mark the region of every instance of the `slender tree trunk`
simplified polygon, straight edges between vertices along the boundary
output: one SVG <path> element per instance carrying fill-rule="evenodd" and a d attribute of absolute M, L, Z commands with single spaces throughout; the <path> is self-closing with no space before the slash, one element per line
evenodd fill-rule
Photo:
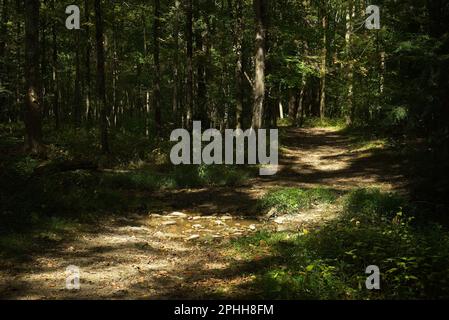
<path fill-rule="evenodd" d="M 323 32 L 322 49 L 321 61 L 320 80 L 320 117 L 323 121 L 325 117 L 326 107 L 326 86 L 327 64 L 327 27 L 328 23 L 327 18 L 327 10 L 323 8 L 322 25 Z"/>
<path fill-rule="evenodd" d="M 2 13 L 0 27 L 0 61 L 2 62 L 0 65 L 0 88 L 4 87 L 6 86 L 5 82 L 7 81 L 9 74 L 7 66 L 7 41 L 8 39 L 7 30 L 8 32 L 7 25 L 9 17 L 8 8 L 8 0 L 3 0 L 2 5 Z M 0 96 L 0 109 L 5 105 L 5 109 L 10 109 L 9 105 L 9 101 L 6 97 Z M 12 110 L 9 110 L 8 115 L 9 121 L 11 121 L 12 114 Z"/>
<path fill-rule="evenodd" d="M 8 0 L 3 0 L 2 5 L 2 21 L 0 25 L 0 29 L 1 33 L 0 38 L 0 58 L 4 58 L 6 49 L 7 37 L 7 25 L 9 14 L 8 9 Z M 0 75 L 0 80 L 1 82 L 1 77 L 4 75 Z"/>
<path fill-rule="evenodd" d="M 307 85 L 307 80 L 306 76 L 303 75 L 303 77 L 301 85 L 301 89 L 299 95 L 299 99 L 297 111 L 296 116 L 296 122 L 299 127 L 302 127 L 304 121 L 305 111 L 305 96 Z"/>
<path fill-rule="evenodd" d="M 144 107 L 145 121 L 145 134 L 148 138 L 150 135 L 149 129 L 150 123 L 150 93 L 149 89 L 147 85 L 145 85 L 145 103 Z M 143 30 L 143 36 L 144 58 L 144 70 L 147 71 L 147 57 L 148 53 L 147 38 L 147 29 L 146 25 L 145 16 L 142 16 Z"/>
<path fill-rule="evenodd" d="M 161 105 L 161 94 L 160 71 L 160 23 L 161 15 L 160 0 L 154 0 L 154 23 L 153 30 L 154 50 L 153 54 L 155 74 L 154 75 L 154 100 L 153 98 L 155 117 L 155 125 L 156 135 L 160 136 L 162 132 Z"/>
<path fill-rule="evenodd" d="M 187 79 L 186 84 L 186 109 L 185 127 L 191 130 L 193 123 L 192 124 L 193 118 L 193 0 L 186 0 L 186 32 L 187 58 L 186 75 Z"/>
<path fill-rule="evenodd" d="M 53 100 L 53 107 L 52 105 L 55 121 L 55 125 L 56 129 L 60 129 L 60 123 L 59 102 L 59 88 L 58 84 L 59 80 L 58 73 L 58 57 L 57 40 L 56 25 L 56 21 L 53 21 L 52 26 L 52 66 Z M 55 0 L 52 0 L 52 8 L 54 11 L 54 6 Z"/>
<path fill-rule="evenodd" d="M 197 27 L 194 35 L 195 39 L 196 53 L 197 51 L 196 58 L 197 63 L 196 67 L 197 71 L 196 82 L 196 88 L 197 88 L 194 111 L 194 116 L 195 120 L 199 120 L 203 123 L 208 123 L 207 110 L 207 97 L 206 74 L 206 59 L 207 49 L 204 43 L 206 39 L 203 39 L 204 27 Z M 194 0 L 194 19 L 195 21 L 199 20 L 201 13 L 201 9 L 200 0 Z"/>
<path fill-rule="evenodd" d="M 350 126 L 353 122 L 353 108 L 354 110 L 353 94 L 354 88 L 353 90 L 354 67 L 354 63 L 352 55 L 352 49 L 353 23 L 353 19 L 355 15 L 355 6 L 352 0 L 348 2 L 348 7 L 346 15 L 346 34 L 345 38 L 346 44 L 346 54 L 348 62 L 347 69 L 347 84 L 348 88 L 346 101 L 347 105 L 346 118 L 346 123 Z"/>
<path fill-rule="evenodd" d="M 264 110 L 265 86 L 265 77 L 266 33 L 266 10 L 268 6 L 268 0 L 254 0 L 254 6 L 256 21 L 256 36 L 255 43 L 256 47 L 255 60 L 255 67 L 254 90 L 253 94 L 254 96 L 254 100 L 252 120 L 252 128 L 257 130 L 263 126 Z"/>
<path fill-rule="evenodd" d="M 289 97 L 288 106 L 288 115 L 290 119 L 294 120 L 296 115 L 297 109 L 296 111 L 297 103 L 297 97 L 296 90 L 298 89 L 289 89 L 288 93 Z"/>
<path fill-rule="evenodd" d="M 27 0 L 25 3 L 25 68 L 26 90 L 25 103 L 26 107 L 25 118 L 26 135 L 25 140 L 25 146 L 27 150 L 33 153 L 39 153 L 42 149 L 42 111 L 40 99 L 41 95 L 39 56 L 39 14 L 40 4 L 39 0 Z"/>
<path fill-rule="evenodd" d="M 236 128 L 240 130 L 243 126 L 242 121 L 244 92 L 243 83 L 243 52 L 242 48 L 243 44 L 243 0 L 236 0 L 236 6 L 235 10 L 236 14 L 235 41 L 235 52 L 237 59 L 235 71 L 236 87 Z"/>
<path fill-rule="evenodd" d="M 81 91 L 81 69 L 80 48 L 79 44 L 80 38 L 80 34 L 79 30 L 74 30 L 75 34 L 76 32 L 75 39 L 75 81 L 73 114 L 75 127 L 79 128 L 81 124 L 81 106 L 82 102 Z"/>
<path fill-rule="evenodd" d="M 85 31 L 85 55 L 84 59 L 85 71 L 85 80 L 84 93 L 85 113 L 85 117 L 88 122 L 92 116 L 91 113 L 91 80 L 90 57 L 91 53 L 90 34 L 90 17 L 89 4 L 89 0 L 84 0 L 84 7 Z"/>
<path fill-rule="evenodd" d="M 16 73 L 15 80 L 15 109 L 17 113 L 19 113 L 18 119 L 20 119 L 21 112 L 18 111 L 22 109 L 21 92 L 23 79 L 22 74 L 23 74 L 21 65 L 20 63 L 21 59 L 22 51 L 21 52 L 22 43 L 17 35 L 17 39 L 15 43 L 17 49 L 16 52 L 16 62 L 15 67 L 16 65 L 15 72 Z M 23 2 L 20 0 L 16 0 L 16 9 L 18 13 L 23 11 Z M 19 18 L 16 23 L 16 34 L 19 35 L 21 34 L 22 24 Z"/>
<path fill-rule="evenodd" d="M 179 16 L 180 2 L 179 0 L 175 0 L 175 12 L 174 33 L 173 35 L 175 43 L 174 57 L 173 76 L 173 91 L 172 102 L 173 120 L 175 124 L 178 123 L 179 98 L 179 40 Z"/>
<path fill-rule="evenodd" d="M 105 58 L 104 37 L 103 30 L 104 24 L 103 20 L 102 11 L 101 0 L 95 0 L 96 38 L 97 64 L 97 91 L 99 103 L 100 113 L 100 130 L 101 140 L 100 140 L 103 153 L 110 153 L 108 134 L 108 114 L 106 97 L 105 70 Z"/>
<path fill-rule="evenodd" d="M 112 13 L 113 11 L 112 18 L 113 23 L 112 30 L 112 47 L 113 49 L 111 69 L 112 85 L 112 114 L 113 124 L 116 128 L 118 119 L 117 119 L 119 111 L 117 102 L 118 100 L 117 96 L 118 68 L 118 63 L 117 40 L 117 23 L 115 11 L 115 0 L 113 2 Z"/>
<path fill-rule="evenodd" d="M 380 62 L 379 81 L 379 92 L 381 96 L 383 95 L 384 91 L 385 83 L 386 63 L 386 54 L 382 40 L 378 39 L 378 48 Z M 379 38 L 379 34 L 378 33 L 378 37 Z"/>

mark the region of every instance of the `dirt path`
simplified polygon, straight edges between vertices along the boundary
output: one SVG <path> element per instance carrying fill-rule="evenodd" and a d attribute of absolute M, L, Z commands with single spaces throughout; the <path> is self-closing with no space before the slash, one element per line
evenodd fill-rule
<path fill-rule="evenodd" d="M 269 188 L 282 186 L 307 188 L 323 186 L 343 191 L 359 187 L 378 187 L 389 191 L 400 186 L 403 179 L 399 173 L 400 165 L 391 159 L 389 154 L 367 150 L 352 150 L 349 139 L 333 129 L 289 129 L 283 139 L 283 147 L 279 173 L 272 177 L 256 178 L 237 188 L 219 188 L 192 190 L 180 190 L 173 192 L 151 194 L 155 202 L 164 204 L 160 209 L 143 216 L 139 215 L 111 220 L 100 230 L 92 230 L 79 235 L 76 240 L 55 247 L 43 248 L 19 264 L 8 261 L 1 262 L 0 279 L 0 297 L 15 299 L 126 298 L 132 299 L 195 298 L 208 298 L 216 296 L 238 297 L 250 293 L 233 292 L 234 283 L 241 285 L 250 280 L 245 277 L 238 260 L 225 254 L 224 249 L 228 241 L 263 229 L 276 230 L 301 228 L 310 224 L 319 224 L 335 217 L 338 212 L 329 208 L 317 207 L 288 220 L 278 221 L 257 219 L 256 201 Z M 69 291 L 65 289 L 66 269 L 70 265 L 79 266 L 81 273 L 81 291 Z"/>

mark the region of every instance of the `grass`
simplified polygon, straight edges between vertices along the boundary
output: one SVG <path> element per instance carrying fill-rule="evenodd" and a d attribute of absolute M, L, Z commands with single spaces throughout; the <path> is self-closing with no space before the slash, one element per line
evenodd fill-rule
<path fill-rule="evenodd" d="M 313 128 L 317 127 L 326 128 L 332 128 L 342 130 L 348 127 L 344 119 L 336 118 L 337 119 L 330 118 L 326 118 L 322 119 L 318 117 L 314 117 L 316 118 L 309 118 L 305 119 L 303 126 L 303 127 L 308 128 Z"/>
<path fill-rule="evenodd" d="M 333 190 L 326 188 L 301 189 L 299 188 L 283 188 L 281 189 L 275 189 L 265 194 L 259 202 L 259 208 L 264 211 L 268 211 L 274 209 L 277 214 L 293 214 L 302 209 L 308 209 L 317 204 L 328 204 L 334 202 L 337 198 L 337 193 Z"/>
<path fill-rule="evenodd" d="M 295 233 L 278 233 L 262 232 L 233 242 L 231 251 L 233 256 L 241 256 L 248 265 L 258 265 L 251 273 L 256 279 L 250 284 L 258 294 L 258 298 L 283 299 L 392 299 L 449 298 L 449 279 L 446 274 L 449 269 L 449 233 L 437 224 L 418 225 L 414 223 L 413 217 L 404 212 L 406 201 L 397 195 L 364 189 L 351 192 L 342 198 L 344 214 L 338 219 L 319 229 Z M 378 265 L 381 271 L 381 290 L 370 291 L 365 288 L 366 269 L 369 265 Z"/>

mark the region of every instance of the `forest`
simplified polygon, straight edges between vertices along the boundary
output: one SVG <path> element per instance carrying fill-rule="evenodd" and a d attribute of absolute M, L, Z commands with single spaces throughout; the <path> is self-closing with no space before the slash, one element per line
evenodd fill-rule
<path fill-rule="evenodd" d="M 449 299 L 449 211 L 447 174 L 449 162 L 449 1 L 442 0 L 133 0 L 0 0 L 0 299 L 238 299 L 341 300 Z M 185 161 L 172 161 L 179 130 L 193 136 L 193 149 Z M 210 161 L 195 162 L 195 148 L 213 153 Z M 264 148 L 271 150 L 271 161 L 256 162 L 255 149 L 260 157 Z M 261 175 L 266 164 L 273 164 L 277 157 L 275 174 Z M 196 124 L 209 131 L 195 143 Z M 234 132 L 235 145 L 216 140 Z M 265 131 L 277 133 L 275 139 L 259 139 Z M 258 133 L 258 145 L 251 148 L 252 134 Z M 218 142 L 208 147 L 205 136 Z"/>

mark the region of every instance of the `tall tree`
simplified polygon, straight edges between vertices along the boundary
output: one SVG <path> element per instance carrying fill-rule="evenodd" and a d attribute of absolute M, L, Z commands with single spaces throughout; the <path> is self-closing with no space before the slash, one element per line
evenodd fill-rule
<path fill-rule="evenodd" d="M 186 75 L 187 79 L 186 80 L 186 109 L 187 107 L 186 113 L 185 124 L 186 128 L 191 129 L 193 124 L 193 104 L 194 106 L 193 97 L 193 0 L 186 0 L 186 36 L 187 56 Z"/>
<path fill-rule="evenodd" d="M 328 39 L 327 35 L 328 21 L 326 5 L 326 1 L 322 1 L 321 8 L 322 14 L 321 12 L 322 30 L 323 34 L 322 43 L 321 64 L 320 71 L 320 118 L 323 120 L 325 116 L 326 108 L 326 88 L 327 66 L 327 39 Z"/>
<path fill-rule="evenodd" d="M 345 49 L 346 53 L 347 65 L 347 95 L 346 100 L 347 104 L 346 117 L 346 121 L 348 125 L 351 125 L 353 121 L 354 111 L 354 104 L 353 100 L 354 92 L 354 62 L 352 54 L 352 41 L 353 37 L 354 27 L 355 8 L 354 1 L 350 0 L 346 11 L 346 22 Z"/>
<path fill-rule="evenodd" d="M 243 69 L 243 28 L 243 0 L 236 0 L 235 11 L 235 40 L 234 49 L 236 56 L 235 76 L 236 82 L 235 86 L 236 90 L 236 104 L 235 125 L 237 129 L 241 129 L 243 125 L 242 122 L 244 92 L 243 83 L 243 76 L 244 78 Z"/>
<path fill-rule="evenodd" d="M 53 84 L 52 89 L 52 95 L 53 97 L 52 102 L 52 106 L 55 122 L 55 126 L 58 130 L 60 126 L 60 117 L 59 108 L 60 110 L 59 101 L 59 87 L 58 82 L 59 84 L 58 69 L 58 55 L 57 32 L 57 20 L 53 18 L 52 25 L 52 80 Z M 52 0 L 51 5 L 52 10 L 55 10 L 55 1 L 57 0 Z"/>
<path fill-rule="evenodd" d="M 196 95 L 194 111 L 194 116 L 195 120 L 199 120 L 206 124 L 207 120 L 207 110 L 206 106 L 207 102 L 206 67 L 206 59 L 207 49 L 205 45 L 204 36 L 206 32 L 203 26 L 203 23 L 199 23 L 201 16 L 203 12 L 203 3 L 199 0 L 194 0 L 194 20 L 196 25 L 194 35 L 195 40 L 196 64 Z"/>
<path fill-rule="evenodd" d="M 156 136 L 161 136 L 162 125 L 161 112 L 161 82 L 160 51 L 160 29 L 161 13 L 160 0 L 154 0 L 154 16 L 153 35 L 154 47 L 153 51 L 154 67 L 154 97 L 153 101 L 154 105 L 155 121 Z"/>
<path fill-rule="evenodd" d="M 97 85 L 98 103 L 100 107 L 100 130 L 101 140 L 100 140 L 103 153 L 110 153 L 108 131 L 108 113 L 106 97 L 106 90 L 105 67 L 105 59 L 104 28 L 103 14 L 102 9 L 101 0 L 95 0 L 95 10 L 96 40 L 97 62 Z"/>
<path fill-rule="evenodd" d="M 38 153 L 42 151 L 42 109 L 40 100 L 41 94 L 40 64 L 39 58 L 40 54 L 39 49 L 39 22 L 40 0 L 27 0 L 25 3 L 25 70 L 26 88 L 25 103 L 26 107 L 25 116 L 26 135 L 25 140 L 25 146 L 27 150 L 33 153 Z"/>
<path fill-rule="evenodd" d="M 253 87 L 253 91 L 254 101 L 252 119 L 252 129 L 258 129 L 263 126 L 265 87 L 265 69 L 266 47 L 266 28 L 267 24 L 266 19 L 266 12 L 268 5 L 268 0 L 254 0 L 253 4 L 254 6 L 256 25 L 256 30 L 255 45 L 256 49 L 255 56 L 255 75 Z"/>
<path fill-rule="evenodd" d="M 85 45 L 84 68 L 84 94 L 85 116 L 86 120 L 89 121 L 91 116 L 91 73 L 90 62 L 91 56 L 90 58 L 91 53 L 90 32 L 90 15 L 89 0 L 84 0 L 84 17 L 85 21 L 84 32 L 85 37 L 84 38 Z"/>
<path fill-rule="evenodd" d="M 74 94 L 73 111 L 73 115 L 74 123 L 77 128 L 81 126 L 81 110 L 82 106 L 81 85 L 81 52 L 80 54 L 81 49 L 79 45 L 80 37 L 80 30 L 72 30 L 75 34 L 75 79 Z"/>
<path fill-rule="evenodd" d="M 150 126 L 150 91 L 148 85 L 145 85 L 145 103 L 144 107 L 145 119 L 145 132 L 146 136 L 150 136 L 149 128 Z M 144 59 L 144 63 L 143 65 L 145 70 L 147 69 L 148 61 L 148 53 L 147 26 L 145 14 L 142 14 L 142 18 L 141 16 L 143 27 L 143 39 Z M 140 68 L 139 70 L 139 78 L 140 76 Z"/>
<path fill-rule="evenodd" d="M 180 102 L 179 95 L 179 62 L 179 35 L 180 29 L 179 31 L 180 17 L 180 0 L 175 0 L 174 25 L 173 37 L 174 39 L 174 51 L 173 56 L 174 54 L 173 77 L 173 87 L 172 106 L 174 124 L 178 122 L 178 114 Z"/>
<path fill-rule="evenodd" d="M 5 52 L 6 48 L 6 42 L 7 24 L 9 16 L 8 5 L 8 0 L 3 0 L 2 5 L 2 16 L 1 14 L 2 21 L 0 24 L 0 29 L 1 33 L 0 40 L 0 59 L 4 59 Z"/>
<path fill-rule="evenodd" d="M 2 11 L 1 18 L 2 20 L 0 24 L 0 114 L 4 110 L 1 110 L 3 107 L 7 108 L 8 103 L 8 99 L 2 94 L 6 87 L 6 83 L 8 74 L 7 63 L 7 30 L 8 32 L 7 24 L 9 19 L 8 4 L 8 0 L 3 0 L 2 5 Z M 9 119 L 11 119 L 11 113 L 9 113 Z"/>

